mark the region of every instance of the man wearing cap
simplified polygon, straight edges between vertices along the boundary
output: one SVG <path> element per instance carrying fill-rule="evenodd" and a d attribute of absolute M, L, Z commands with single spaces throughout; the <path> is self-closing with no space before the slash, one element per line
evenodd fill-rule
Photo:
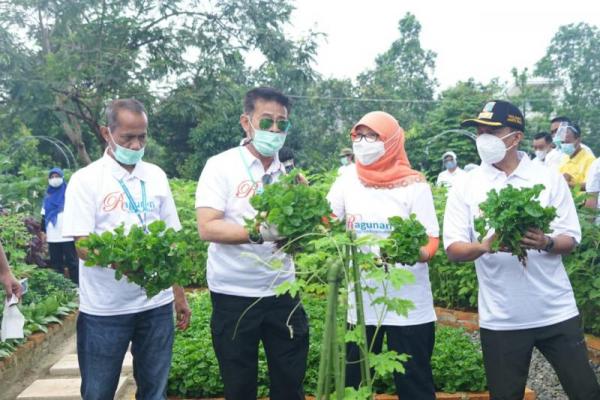
<path fill-rule="evenodd" d="M 456 154 L 452 151 L 448 151 L 442 155 L 442 161 L 445 169 L 438 176 L 436 184 L 438 186 L 452 187 L 452 186 L 456 180 L 465 175 L 465 171 L 458 167 Z"/>
<path fill-rule="evenodd" d="M 585 182 L 589 169 L 595 158 L 591 152 L 582 147 L 580 129 L 577 124 L 571 123 L 567 128 L 564 135 L 564 139 L 561 145 L 561 150 L 567 157 L 562 162 L 559 167 L 559 171 L 565 178 L 570 187 L 580 187 L 585 191 Z"/>
<path fill-rule="evenodd" d="M 340 175 L 353 168 L 354 166 L 354 155 L 352 149 L 348 148 L 343 148 L 340 152 L 339 156 L 341 165 L 338 170 L 338 175 Z"/>
<path fill-rule="evenodd" d="M 444 219 L 444 245 L 450 260 L 456 262 L 474 261 L 479 285 L 478 304 L 481 342 L 488 385 L 492 399 L 515 400 L 523 398 L 533 347 L 538 348 L 553 366 L 566 393 L 572 399 L 600 399 L 600 388 L 590 367 L 579 314 L 570 282 L 562 262 L 562 256 L 570 253 L 581 239 L 581 232 L 574 203 L 567 185 L 559 173 L 529 159 L 518 147 L 524 136 L 524 119 L 520 109 L 505 101 L 489 101 L 477 118 L 464 121 L 461 126 L 477 127 L 477 148 L 482 161 L 481 166 L 469 173 L 469 178 L 458 181 L 449 192 Z M 486 200 L 488 192 L 493 189 L 499 190 L 510 185 L 517 187 L 531 187 L 539 183 L 545 187 L 539 198 L 542 206 L 556 206 L 557 216 L 552 222 L 548 236 L 535 227 L 528 228 L 520 244 L 527 250 L 527 265 L 525 269 L 516 256 L 506 252 L 492 252 L 492 245 L 495 235 L 491 232 L 480 242 L 474 227 L 474 219 L 480 216 L 479 204 Z"/>

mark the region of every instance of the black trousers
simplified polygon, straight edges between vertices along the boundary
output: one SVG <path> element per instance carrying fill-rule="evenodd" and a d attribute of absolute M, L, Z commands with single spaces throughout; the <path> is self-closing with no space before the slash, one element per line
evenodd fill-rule
<path fill-rule="evenodd" d="M 578 316 L 550 326 L 529 329 L 505 331 L 498 331 L 481 328 L 480 331 L 484 362 L 489 389 L 492 400 L 519 400 L 523 399 L 533 348 L 537 347 L 553 367 L 565 392 L 571 400 L 600 400 L 600 387 L 590 366 L 580 318 Z"/>
<path fill-rule="evenodd" d="M 230 400 L 255 400 L 257 395 L 258 350 L 259 342 L 262 341 L 266 355 L 270 381 L 270 392 L 269 397 L 273 400 L 304 400 L 303 380 L 305 375 L 309 343 L 309 329 L 307 317 L 299 299 L 286 295 L 278 297 L 273 296 L 260 299 L 227 295 L 210 292 L 213 308 L 211 322 L 212 340 L 225 390 L 225 399 Z"/>
<path fill-rule="evenodd" d="M 366 326 L 368 344 L 374 343 L 371 351 L 376 354 L 381 353 L 384 335 L 386 336 L 388 349 L 393 350 L 400 354 L 404 353 L 411 356 L 405 364 L 405 374 L 394 373 L 394 380 L 397 394 L 401 400 L 435 400 L 435 390 L 430 362 L 435 342 L 435 326 L 434 322 L 424 324 L 409 326 L 381 326 L 373 343 L 373 339 L 376 330 L 376 326 Z M 359 346 L 352 342 L 347 344 L 346 386 L 358 388 L 361 381 L 360 364 L 357 362 L 360 358 Z"/>
<path fill-rule="evenodd" d="M 66 242 L 48 243 L 50 258 L 50 265 L 54 270 L 64 276 L 64 267 L 68 268 L 70 279 L 76 284 L 78 284 L 78 274 L 79 260 L 76 251 L 75 245 L 73 241 Z"/>

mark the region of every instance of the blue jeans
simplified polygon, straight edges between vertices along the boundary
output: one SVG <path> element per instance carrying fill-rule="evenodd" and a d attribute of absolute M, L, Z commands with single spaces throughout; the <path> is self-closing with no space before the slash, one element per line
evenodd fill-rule
<path fill-rule="evenodd" d="M 112 316 L 95 316 L 80 312 L 77 323 L 77 351 L 82 380 L 81 395 L 84 400 L 113 400 L 116 391 L 124 357 L 130 342 L 133 359 L 134 376 L 137 386 L 136 399 L 151 400 L 166 399 L 167 382 L 171 360 L 174 335 L 173 304 L 168 304 L 157 308 L 137 313 Z"/>

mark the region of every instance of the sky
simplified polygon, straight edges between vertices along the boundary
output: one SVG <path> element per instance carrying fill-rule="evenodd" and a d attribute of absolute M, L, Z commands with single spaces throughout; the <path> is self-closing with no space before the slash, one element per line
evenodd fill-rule
<path fill-rule="evenodd" d="M 596 0 L 541 1 L 523 0 L 478 1 L 472 0 L 370 0 L 366 1 L 338 0 L 296 0 L 288 32 L 294 37 L 300 37 L 310 29 L 327 34 L 326 38 L 321 40 L 314 68 L 326 77 L 352 78 L 368 68 L 372 68 L 377 55 L 386 51 L 394 40 L 399 37 L 398 22 L 408 12 L 413 13 L 421 24 L 421 47 L 437 53 L 435 75 L 442 90 L 470 77 L 485 84 L 495 76 L 504 81 L 511 81 L 511 68 L 516 67 L 520 70 L 526 67 L 532 70 L 536 62 L 543 57 L 548 46 L 560 26 L 572 23 L 584 22 L 600 27 L 600 2 Z"/>

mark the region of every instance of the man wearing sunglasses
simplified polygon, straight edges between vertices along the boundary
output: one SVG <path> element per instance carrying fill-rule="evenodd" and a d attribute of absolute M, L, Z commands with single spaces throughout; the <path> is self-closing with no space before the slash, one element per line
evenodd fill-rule
<path fill-rule="evenodd" d="M 273 227 L 262 226 L 255 232 L 247 232 L 244 219 L 252 219 L 256 213 L 249 201 L 251 197 L 276 180 L 285 170 L 277 155 L 286 139 L 290 125 L 288 118 L 289 98 L 273 88 L 260 87 L 249 91 L 244 98 L 244 111 L 239 120 L 246 137 L 241 145 L 209 158 L 200 177 L 196 194 L 196 202 L 198 229 L 201 239 L 211 242 L 208 250 L 207 277 L 213 308 L 211 323 L 213 346 L 218 360 L 226 398 L 230 400 L 257 399 L 258 345 L 263 342 L 269 370 L 271 400 L 285 400 L 304 399 L 303 383 L 308 349 L 308 321 L 299 299 L 288 295 L 275 297 L 275 288 L 284 282 L 294 280 L 294 268 L 291 258 L 278 250 L 274 242 L 282 239 Z"/>

